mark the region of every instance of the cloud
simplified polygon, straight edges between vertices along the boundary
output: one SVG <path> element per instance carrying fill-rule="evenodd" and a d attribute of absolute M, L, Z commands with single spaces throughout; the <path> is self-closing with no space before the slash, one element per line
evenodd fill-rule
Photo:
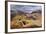
<path fill-rule="evenodd" d="M 21 11 L 25 12 L 30 13 L 33 11 L 42 9 L 41 6 L 31 5 L 11 5 L 11 10 L 18 11 L 18 10 Z"/>

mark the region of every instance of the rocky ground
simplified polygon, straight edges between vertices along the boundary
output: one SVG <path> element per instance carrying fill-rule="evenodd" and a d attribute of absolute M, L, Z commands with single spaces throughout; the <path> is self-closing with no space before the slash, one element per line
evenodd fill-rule
<path fill-rule="evenodd" d="M 35 12 L 31 14 L 27 14 L 17 15 L 12 19 L 11 24 L 11 29 L 20 28 L 35 28 L 43 26 L 42 25 L 42 17 L 41 13 L 37 12 Z"/>

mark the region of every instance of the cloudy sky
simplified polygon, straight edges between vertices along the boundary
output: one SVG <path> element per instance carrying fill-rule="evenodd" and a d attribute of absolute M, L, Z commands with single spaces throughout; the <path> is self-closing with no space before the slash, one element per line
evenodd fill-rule
<path fill-rule="evenodd" d="M 10 9 L 15 11 L 19 11 L 17 10 L 22 11 L 27 13 L 31 13 L 33 11 L 37 10 L 41 10 L 43 8 L 41 6 L 31 5 L 10 5 Z"/>

